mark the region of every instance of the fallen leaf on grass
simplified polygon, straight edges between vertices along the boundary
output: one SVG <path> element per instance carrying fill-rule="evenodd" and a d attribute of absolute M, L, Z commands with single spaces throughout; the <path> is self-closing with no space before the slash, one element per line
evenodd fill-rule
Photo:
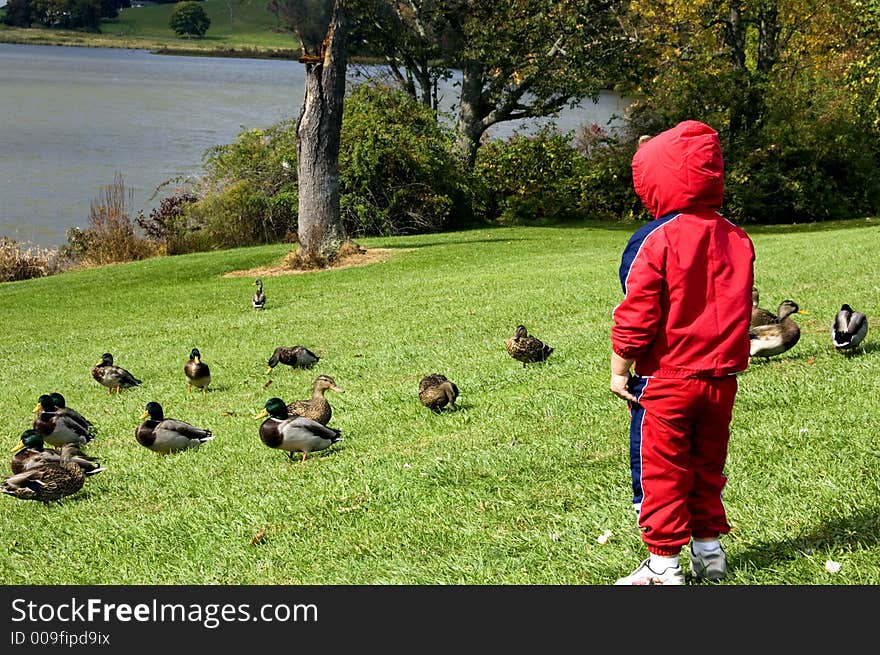
<path fill-rule="evenodd" d="M 266 532 L 265 530 L 261 530 L 255 534 L 251 541 L 251 545 L 255 546 L 262 544 L 266 542 L 266 535 L 265 537 Z"/>

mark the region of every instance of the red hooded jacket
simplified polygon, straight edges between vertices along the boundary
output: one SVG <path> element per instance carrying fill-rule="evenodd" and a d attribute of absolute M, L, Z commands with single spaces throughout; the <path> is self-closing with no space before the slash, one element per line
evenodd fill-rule
<path fill-rule="evenodd" d="M 673 378 L 726 376 L 746 369 L 749 358 L 749 326 L 753 277 L 754 247 L 747 233 L 720 215 L 724 186 L 724 170 L 719 137 L 711 127 L 696 121 L 686 121 L 650 139 L 638 149 L 631 163 L 635 190 L 655 219 L 635 232 L 625 249 L 619 273 L 625 299 L 613 310 L 612 349 L 624 359 L 635 359 L 635 375 Z"/>

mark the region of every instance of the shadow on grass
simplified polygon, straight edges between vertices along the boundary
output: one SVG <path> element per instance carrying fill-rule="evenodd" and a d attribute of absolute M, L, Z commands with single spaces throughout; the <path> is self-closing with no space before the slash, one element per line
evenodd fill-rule
<path fill-rule="evenodd" d="M 767 568 L 784 561 L 789 561 L 800 557 L 802 553 L 820 550 L 848 548 L 871 547 L 880 543 L 880 508 L 873 507 L 860 510 L 847 516 L 827 520 L 805 534 L 776 541 L 765 541 L 756 543 L 738 555 L 737 559 L 741 562 L 747 562 L 759 569 Z"/>

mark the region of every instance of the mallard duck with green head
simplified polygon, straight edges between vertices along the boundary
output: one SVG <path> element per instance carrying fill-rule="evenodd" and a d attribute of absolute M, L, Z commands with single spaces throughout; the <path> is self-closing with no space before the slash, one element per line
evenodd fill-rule
<path fill-rule="evenodd" d="M 39 398 L 36 406 L 33 411 L 37 415 L 33 423 L 33 429 L 41 434 L 44 441 L 54 447 L 59 448 L 68 443 L 72 443 L 82 445 L 94 439 L 95 435 L 89 428 L 69 415 L 59 411 L 51 395 L 43 393 Z"/>
<path fill-rule="evenodd" d="M 73 408 L 67 406 L 65 397 L 60 392 L 53 392 L 48 394 L 55 406 L 57 412 L 72 419 L 84 427 L 94 434 L 95 428 L 93 423 Z"/>
<path fill-rule="evenodd" d="M 58 461 L 48 461 L 40 465 L 6 477 L 0 487 L 0 492 L 22 500 L 32 500 L 47 503 L 72 495 L 82 488 L 87 476 L 79 465 L 71 461 L 77 449 L 76 444 L 64 444 Z M 104 469 L 96 469 L 93 473 Z"/>
<path fill-rule="evenodd" d="M 184 421 L 165 417 L 163 408 L 158 402 L 150 401 L 146 405 L 143 413 L 140 418 L 143 422 L 135 429 L 135 436 L 138 443 L 151 451 L 165 455 L 199 447 L 206 442 L 214 438 L 210 430 L 197 427 Z"/>
<path fill-rule="evenodd" d="M 843 304 L 835 316 L 831 329 L 831 336 L 832 344 L 837 351 L 842 352 L 851 351 L 859 346 L 866 336 L 868 329 L 868 322 L 865 314 L 854 310 L 849 304 Z"/>
<path fill-rule="evenodd" d="M 268 368 L 265 374 L 269 375 L 279 363 L 287 365 L 293 368 L 311 368 L 319 361 L 319 357 L 309 349 L 298 345 L 289 347 L 281 346 L 277 347 L 268 361 Z"/>
<path fill-rule="evenodd" d="M 311 419 L 301 416 L 290 417 L 285 402 L 276 396 L 267 400 L 263 411 L 254 418 L 265 418 L 259 427 L 259 435 L 263 444 L 270 448 L 285 451 L 292 462 L 294 452 L 302 452 L 301 464 L 305 463 L 308 453 L 323 450 L 342 440 L 341 431 L 324 425 Z"/>
<path fill-rule="evenodd" d="M 189 359 L 184 366 L 184 371 L 187 382 L 187 392 L 191 392 L 194 387 L 204 392 L 210 383 L 211 379 L 211 374 L 209 366 L 201 360 L 201 354 L 198 348 L 192 348 Z"/>
<path fill-rule="evenodd" d="M 13 474 L 20 473 L 26 470 L 40 466 L 47 462 L 52 461 L 56 462 L 61 460 L 61 451 L 53 449 L 46 449 L 42 435 L 35 430 L 30 429 L 23 432 L 16 446 L 12 449 L 13 453 L 10 464 Z M 73 447 L 69 449 L 69 460 L 79 466 L 87 476 L 104 470 L 96 458 L 87 456 L 76 444 L 69 444 Z"/>
<path fill-rule="evenodd" d="M 443 408 L 448 406 L 449 410 L 457 410 L 455 403 L 458 397 L 459 393 L 458 387 L 444 375 L 437 373 L 432 373 L 422 378 L 419 383 L 418 396 L 421 403 L 436 413 L 440 413 Z"/>
<path fill-rule="evenodd" d="M 114 359 L 112 353 L 104 353 L 99 361 L 92 366 L 91 372 L 93 377 L 97 382 L 106 387 L 108 391 L 109 396 L 114 388 L 118 396 L 121 389 L 139 386 L 142 384 L 141 380 L 137 379 L 127 370 L 121 367 L 114 365 Z"/>
<path fill-rule="evenodd" d="M 339 387 L 331 376 L 323 374 L 315 378 L 311 399 L 293 401 L 287 404 L 287 408 L 289 416 L 302 416 L 318 422 L 326 426 L 332 417 L 332 408 L 325 395 L 326 390 L 332 390 L 338 393 L 344 393 L 343 389 Z"/>
<path fill-rule="evenodd" d="M 791 314 L 808 314 L 793 301 L 786 300 L 781 303 L 777 322 L 764 325 L 753 326 L 749 329 L 750 345 L 750 356 L 767 358 L 788 351 L 798 343 L 800 336 L 800 329 L 797 323 L 791 318 Z"/>
<path fill-rule="evenodd" d="M 553 348 L 534 336 L 529 335 L 526 329 L 523 325 L 518 325 L 513 336 L 507 340 L 506 345 L 507 353 L 515 360 L 522 362 L 524 368 L 529 363 L 544 362 L 553 351 Z"/>

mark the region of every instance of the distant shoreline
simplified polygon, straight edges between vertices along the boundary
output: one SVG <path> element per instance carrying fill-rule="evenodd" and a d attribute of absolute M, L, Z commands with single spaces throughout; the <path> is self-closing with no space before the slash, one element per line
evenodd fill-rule
<path fill-rule="evenodd" d="M 25 28 L 5 28 L 0 25 L 0 43 L 16 45 L 40 45 L 74 47 L 110 48 L 142 50 L 161 55 L 208 57 L 252 59 L 287 60 L 296 61 L 301 53 L 296 49 L 279 49 L 255 47 L 226 47 L 213 45 L 199 46 L 188 45 L 184 47 L 143 39 L 134 39 L 103 33 L 88 33 L 65 30 L 51 31 L 45 29 Z M 349 63 L 366 64 L 379 63 L 378 59 L 359 56 L 349 56 Z"/>

